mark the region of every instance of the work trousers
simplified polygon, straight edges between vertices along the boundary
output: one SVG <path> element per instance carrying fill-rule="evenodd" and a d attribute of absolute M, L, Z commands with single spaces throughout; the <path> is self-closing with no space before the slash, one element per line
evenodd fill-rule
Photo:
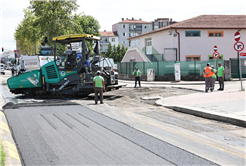
<path fill-rule="evenodd" d="M 137 80 L 139 84 L 139 87 L 141 87 L 140 78 L 141 77 L 135 77 L 135 88 L 137 84 Z"/>
<path fill-rule="evenodd" d="M 95 87 L 95 103 L 99 102 L 98 101 L 98 93 L 100 93 L 100 102 L 103 103 L 103 88 Z"/>
<path fill-rule="evenodd" d="M 225 90 L 224 89 L 224 78 L 220 77 L 218 77 L 218 79 L 220 87 L 219 89 Z"/>
<path fill-rule="evenodd" d="M 212 78 L 213 86 L 212 86 L 214 90 L 215 82 L 216 78 Z"/>
<path fill-rule="evenodd" d="M 209 90 L 210 87 L 210 90 L 213 90 L 213 84 L 212 77 L 205 77 L 205 82 L 206 90 Z"/>

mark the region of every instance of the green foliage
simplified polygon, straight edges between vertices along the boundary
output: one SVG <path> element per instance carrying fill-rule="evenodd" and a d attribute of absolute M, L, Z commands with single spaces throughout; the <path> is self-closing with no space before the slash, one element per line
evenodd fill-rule
<path fill-rule="evenodd" d="M 27 9 L 25 9 L 24 12 L 25 13 L 24 18 L 20 24 L 17 27 L 15 31 L 14 37 L 16 41 L 21 54 L 26 54 L 30 55 L 32 54 L 36 54 L 36 51 L 40 44 L 40 28 L 35 25 L 35 22 L 36 18 L 32 12 L 31 14 L 31 11 Z"/>
<path fill-rule="evenodd" d="M 83 14 L 82 15 L 72 14 L 80 7 L 76 4 L 76 0 L 61 0 L 63 1 L 49 0 L 37 1 L 31 0 L 28 8 L 24 10 L 25 16 L 21 23 L 17 26 L 14 36 L 20 50 L 21 54 L 27 54 L 29 55 L 37 53 L 38 48 L 43 42 L 45 37 L 47 37 L 48 41 L 47 45 L 51 46 L 53 50 L 53 45 L 52 38 L 58 36 L 72 34 L 92 34 L 96 36 L 100 36 L 99 30 L 100 28 L 99 22 L 92 16 L 90 16 Z M 57 47 L 61 52 L 66 49 L 66 45 L 58 45 Z M 90 50 L 92 50 L 92 43 L 88 42 L 87 44 Z"/>
<path fill-rule="evenodd" d="M 30 8 L 36 17 L 37 18 L 35 22 L 40 28 L 42 36 L 44 37 L 48 37 L 49 40 L 48 45 L 50 46 L 54 46 L 51 40 L 53 36 L 54 37 L 68 34 L 74 31 L 74 29 L 80 28 L 73 21 L 72 12 L 76 11 L 78 9 L 78 5 L 76 4 L 76 0 L 72 0 L 56 1 L 52 0 L 36 1 L 32 0 L 31 2 L 30 0 Z"/>
<path fill-rule="evenodd" d="M 99 22 L 92 16 L 83 14 L 81 15 L 79 15 L 75 14 L 73 18 L 74 22 L 80 26 L 79 32 L 77 29 L 76 32 L 76 33 L 85 34 L 92 34 L 96 36 L 100 36 L 100 31 L 99 33 L 100 26 Z"/>
<path fill-rule="evenodd" d="M 0 164 L 1 166 L 5 166 L 6 155 L 3 148 L 2 142 L 0 140 L 1 151 L 0 149 L 1 155 L 1 160 Z"/>
<path fill-rule="evenodd" d="M 127 47 L 126 49 L 122 43 L 122 48 L 119 43 L 117 47 L 116 47 L 114 44 L 112 48 L 112 46 L 110 42 L 109 41 L 108 49 L 106 53 L 105 52 L 105 56 L 113 59 L 115 63 L 116 62 L 121 62 L 121 61 L 123 58 L 127 50 Z"/>

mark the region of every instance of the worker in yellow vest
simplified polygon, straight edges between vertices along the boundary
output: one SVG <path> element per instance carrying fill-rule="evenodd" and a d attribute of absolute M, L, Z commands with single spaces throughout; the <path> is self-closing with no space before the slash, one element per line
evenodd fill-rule
<path fill-rule="evenodd" d="M 210 67 L 210 63 L 207 63 L 207 67 L 204 68 L 203 73 L 205 80 L 205 87 L 206 85 L 205 90 L 207 93 L 210 88 L 211 92 L 213 91 L 213 85 L 212 78 L 214 74 L 214 70 Z"/>

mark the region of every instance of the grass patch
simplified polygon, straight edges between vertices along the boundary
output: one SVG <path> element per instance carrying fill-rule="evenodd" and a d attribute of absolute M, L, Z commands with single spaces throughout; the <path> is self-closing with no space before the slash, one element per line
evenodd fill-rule
<path fill-rule="evenodd" d="M 1 147 L 0 153 L 1 151 L 1 159 L 0 164 L 1 166 L 5 166 L 5 161 L 6 155 L 4 151 L 3 144 L 2 146 L 2 142 L 0 139 L 0 147 L 1 145 L 0 149 Z"/>

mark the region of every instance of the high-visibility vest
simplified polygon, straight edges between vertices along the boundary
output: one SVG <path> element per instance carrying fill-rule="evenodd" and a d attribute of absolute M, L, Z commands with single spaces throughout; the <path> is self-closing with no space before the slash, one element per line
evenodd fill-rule
<path fill-rule="evenodd" d="M 211 77 L 215 74 L 214 73 L 211 67 L 207 67 L 204 69 L 205 75 L 204 73 L 204 77 Z M 207 74 L 207 75 L 206 76 L 206 74 Z"/>

